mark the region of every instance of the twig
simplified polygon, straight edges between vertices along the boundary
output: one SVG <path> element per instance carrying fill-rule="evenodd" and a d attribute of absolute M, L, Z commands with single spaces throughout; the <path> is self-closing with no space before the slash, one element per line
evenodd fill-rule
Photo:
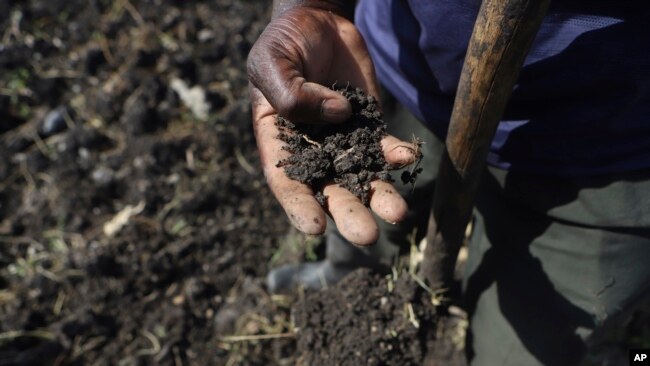
<path fill-rule="evenodd" d="M 354 151 L 354 146 L 346 150 L 341 154 L 334 159 L 333 163 L 336 164 L 341 160 L 348 156 L 349 155 Z"/>
<path fill-rule="evenodd" d="M 419 329 L 420 325 L 420 324 L 416 316 L 413 308 L 412 303 L 409 302 L 406 306 L 407 312 L 407 318 L 416 329 Z"/>
<path fill-rule="evenodd" d="M 45 339 L 50 340 L 54 340 L 55 336 L 52 332 L 45 330 L 42 329 L 38 330 L 34 330 L 28 331 L 20 330 L 16 330 L 0 333 L 0 343 L 1 343 L 23 337 L 29 337 Z"/>
<path fill-rule="evenodd" d="M 297 335 L 293 332 L 287 332 L 285 333 L 270 334 L 256 335 L 242 335 L 224 336 L 218 339 L 221 340 L 219 341 L 232 343 L 237 342 L 253 341 L 262 340 L 267 340 L 285 338 L 291 338 Z"/>
<path fill-rule="evenodd" d="M 186 161 L 187 163 L 187 167 L 192 171 L 196 170 L 195 169 L 195 161 L 193 152 L 191 149 L 187 149 L 185 152 Z"/>
<path fill-rule="evenodd" d="M 44 70 L 40 68 L 34 64 L 31 65 L 34 67 L 35 72 L 39 78 L 46 79 L 56 79 L 60 78 L 71 79 L 78 79 L 84 77 L 81 73 L 69 70 L 55 70 L 57 69 L 49 70 Z"/>
<path fill-rule="evenodd" d="M 124 0 L 123 3 L 124 8 L 125 8 L 134 19 L 138 25 L 142 26 L 145 25 L 145 20 L 135 7 L 131 4 L 129 0 Z"/>
<path fill-rule="evenodd" d="M 30 89 L 26 88 L 24 88 L 20 90 L 14 90 L 6 88 L 0 88 L 0 95 L 10 96 L 17 95 L 24 97 L 31 98 L 33 99 L 33 93 Z"/>
<path fill-rule="evenodd" d="M 244 170 L 248 173 L 252 175 L 256 175 L 256 171 L 255 169 L 245 158 L 239 147 L 237 145 L 234 150 L 235 156 L 237 160 Z"/>
<path fill-rule="evenodd" d="M 423 257 L 423 251 L 420 250 L 416 242 L 417 236 L 417 228 L 414 228 L 412 232 L 408 237 L 410 245 L 410 252 L 408 260 L 408 272 L 412 274 L 416 274 L 418 266 L 422 261 Z"/>
<path fill-rule="evenodd" d="M 53 308 L 53 313 L 58 316 L 60 314 L 64 304 L 66 298 L 66 294 L 62 291 L 59 291 L 56 301 Z"/>
<path fill-rule="evenodd" d="M 425 283 L 418 275 L 409 272 L 409 274 L 426 292 L 435 297 L 439 296 L 444 293 L 447 292 L 447 289 L 443 288 L 435 290 L 432 289 L 428 286 Z"/>
<path fill-rule="evenodd" d="M 54 273 L 40 266 L 36 268 L 36 272 L 53 281 L 54 282 L 61 283 L 62 279 Z"/>
<path fill-rule="evenodd" d="M 77 357 L 94 349 L 101 345 L 102 343 L 106 341 L 106 337 L 100 336 L 96 336 L 98 337 L 93 337 L 89 339 L 88 340 L 81 348 L 80 346 L 79 354 L 77 354 Z"/>
<path fill-rule="evenodd" d="M 318 147 L 319 148 L 321 148 L 321 144 L 311 139 L 305 135 L 303 134 L 299 135 L 307 142 Z"/>
<path fill-rule="evenodd" d="M 161 351 L 161 346 L 159 341 L 156 336 L 152 334 L 152 333 L 145 329 L 141 331 L 142 335 L 143 335 L 151 342 L 152 346 L 152 348 L 147 349 L 143 349 L 136 352 L 136 354 L 140 356 L 149 355 L 154 355 Z"/>

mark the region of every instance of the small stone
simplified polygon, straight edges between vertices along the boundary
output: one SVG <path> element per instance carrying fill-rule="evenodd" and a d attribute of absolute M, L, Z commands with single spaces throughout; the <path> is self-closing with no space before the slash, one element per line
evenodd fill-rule
<path fill-rule="evenodd" d="M 92 172 L 91 177 L 94 182 L 101 186 L 109 185 L 113 180 L 114 176 L 113 170 L 109 168 L 101 166 L 97 168 Z"/>
<path fill-rule="evenodd" d="M 197 35 L 197 40 L 198 38 L 199 42 L 204 43 L 214 38 L 216 34 L 211 30 L 206 28 L 201 30 L 200 30 Z"/>
<path fill-rule="evenodd" d="M 60 106 L 55 109 L 49 112 L 45 117 L 41 125 L 40 129 L 40 133 L 41 137 L 48 137 L 63 131 L 67 129 L 67 125 L 64 117 L 67 112 L 67 108 L 64 106 Z"/>
<path fill-rule="evenodd" d="M 182 305 L 185 301 L 185 297 L 181 294 L 176 296 L 172 299 L 172 303 L 177 306 L 178 306 Z"/>

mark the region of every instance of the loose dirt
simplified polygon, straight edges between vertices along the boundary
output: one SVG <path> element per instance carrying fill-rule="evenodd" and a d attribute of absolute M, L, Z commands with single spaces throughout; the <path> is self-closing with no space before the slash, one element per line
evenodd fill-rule
<path fill-rule="evenodd" d="M 370 183 L 375 180 L 394 181 L 388 171 L 392 168 L 385 160 L 380 141 L 387 135 L 386 126 L 375 97 L 369 96 L 361 89 L 347 85 L 343 86 L 335 84 L 332 88 L 340 93 L 351 102 L 353 113 L 351 119 L 341 124 L 323 125 L 295 124 L 280 116 L 276 119 L 281 131 L 278 138 L 286 143 L 285 149 L 291 153 L 290 157 L 279 162 L 278 166 L 283 167 L 288 177 L 310 185 L 317 191 L 316 198 L 324 205 L 325 198 L 320 191 L 326 183 L 334 182 L 350 191 L 366 205 L 368 205 L 372 191 Z M 403 183 L 414 182 L 416 173 L 408 177 Z"/>
<path fill-rule="evenodd" d="M 274 301 L 263 288 L 263 279 L 289 223 L 264 182 L 252 133 L 245 66 L 248 50 L 269 19 L 268 1 L 125 1 L 35 0 L 0 2 L 0 52 L 0 315 L 0 365 L 266 365 L 293 364 L 295 340 L 287 337 L 260 342 L 230 341 L 224 336 L 290 333 L 289 303 Z M 171 86 L 176 79 L 203 90 L 209 113 L 206 119 L 196 117 Z M 129 212 L 133 213 L 114 234 L 108 235 L 104 225 Z"/>
<path fill-rule="evenodd" d="M 440 318 L 432 301 L 435 296 L 417 283 L 406 271 L 396 278 L 392 276 L 384 277 L 363 269 L 352 273 L 334 287 L 310 294 L 294 306 L 295 323 L 298 330 L 298 365 L 428 365 L 441 364 L 453 366 L 465 364 L 461 351 L 464 328 L 459 318 Z M 442 340 L 452 339 L 455 334 L 456 344 Z"/>

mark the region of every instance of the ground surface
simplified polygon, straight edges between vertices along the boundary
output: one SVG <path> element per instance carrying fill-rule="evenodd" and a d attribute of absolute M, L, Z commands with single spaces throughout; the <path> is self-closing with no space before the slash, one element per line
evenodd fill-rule
<path fill-rule="evenodd" d="M 160 364 L 165 365 L 294 365 L 298 357 L 296 338 L 290 316 L 292 298 L 270 296 L 263 287 L 263 279 L 270 266 L 286 260 L 315 259 L 319 249 L 298 235 L 285 236 L 288 223 L 263 181 L 252 134 L 244 68 L 247 52 L 269 17 L 268 1 L 218 1 L 190 2 L 167 0 L 67 1 L 27 1 L 0 1 L 0 14 L 11 14 L 0 21 L 0 206 L 0 365 Z M 185 101 L 192 94 L 196 103 Z"/>
<path fill-rule="evenodd" d="M 374 274 L 367 270 L 359 270 L 344 278 L 338 285 L 308 295 L 297 303 L 294 308 L 295 325 L 298 331 L 297 344 L 298 364 L 303 365 L 432 365 L 460 366 L 465 364 L 462 354 L 465 319 L 457 317 L 440 318 L 432 304 L 435 294 L 431 293 L 406 271 L 386 277 Z"/>
<path fill-rule="evenodd" d="M 293 338 L 262 342 L 220 342 L 224 335 L 279 333 L 290 331 L 288 304 L 273 302 L 260 285 L 288 223 L 265 185 L 259 170 L 252 134 L 243 68 L 249 47 L 262 30 L 268 16 L 267 1 L 42 1 L 0 1 L 0 14 L 12 14 L 0 20 L 0 156 L 0 365 L 93 364 L 291 364 L 294 346 Z M 206 93 L 207 114 L 193 113 L 171 88 L 177 78 L 190 87 L 198 84 Z M 104 226 L 120 214 L 130 218 L 125 226 Z"/>
<path fill-rule="evenodd" d="M 423 325 L 435 321 L 433 310 L 422 305 L 430 298 L 406 276 L 391 280 L 360 272 L 330 292 L 296 295 L 297 299 L 268 295 L 262 281 L 269 268 L 284 261 L 316 258 L 322 251 L 316 241 L 286 234 L 288 222 L 263 181 L 252 135 L 244 69 L 246 54 L 269 17 L 269 1 L 89 0 L 0 0 L 0 57 L 0 354 L 0 365 L 287 365 L 318 360 L 330 346 L 357 359 L 346 344 L 336 343 L 340 336 L 356 334 L 362 342 L 357 349 L 387 364 L 416 363 L 424 357 L 423 345 L 431 340 Z M 436 341 L 443 343 L 426 362 L 450 359 L 446 352 L 460 344 L 454 331 Z M 648 339 L 647 328 L 636 326 L 633 336 Z M 295 320 L 302 325 L 296 332 L 289 316 L 296 299 Z M 369 321 L 362 322 L 345 311 L 347 305 Z M 329 311 L 349 323 L 334 323 Z M 389 346 L 401 348 L 400 353 L 387 351 Z M 649 320 L 641 315 L 636 324 Z"/>

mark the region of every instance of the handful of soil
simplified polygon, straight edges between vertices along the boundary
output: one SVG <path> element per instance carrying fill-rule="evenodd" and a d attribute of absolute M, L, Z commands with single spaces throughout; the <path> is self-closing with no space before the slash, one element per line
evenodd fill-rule
<path fill-rule="evenodd" d="M 384 157 L 380 142 L 387 134 L 386 125 L 379 110 L 375 97 L 366 95 L 362 89 L 334 84 L 332 88 L 340 93 L 351 102 L 353 113 L 351 119 L 341 124 L 323 125 L 295 124 L 278 115 L 277 124 L 280 129 L 279 139 L 286 143 L 285 150 L 290 152 L 291 156 L 279 162 L 277 167 L 284 167 L 286 175 L 290 178 L 312 186 L 317 193 L 316 198 L 324 206 L 325 198 L 320 191 L 325 183 L 334 181 L 354 194 L 368 207 L 371 193 L 370 181 L 378 180 L 393 182 L 389 172 L 390 167 Z"/>

